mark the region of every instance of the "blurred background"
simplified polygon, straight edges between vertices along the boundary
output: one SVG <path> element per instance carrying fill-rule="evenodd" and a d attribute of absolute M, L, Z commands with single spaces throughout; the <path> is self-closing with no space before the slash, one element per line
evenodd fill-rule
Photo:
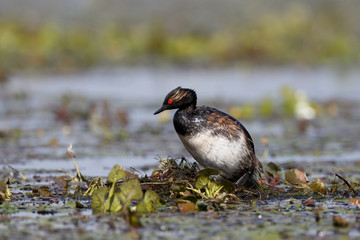
<path fill-rule="evenodd" d="M 294 0 L 259 0 L 247 1 L 225 0 L 122 0 L 63 0 L 0 0 L 0 162 L 2 166 L 11 165 L 33 174 L 40 166 L 48 171 L 74 168 L 64 154 L 68 143 L 73 143 L 78 154 L 79 164 L 85 175 L 97 176 L 107 172 L 114 164 L 146 170 L 156 165 L 160 157 L 185 155 L 190 158 L 176 135 L 171 122 L 173 112 L 166 112 L 158 117 L 152 115 L 169 91 L 180 85 L 197 90 L 200 104 L 207 104 L 220 108 L 241 120 L 252 134 L 259 158 L 275 162 L 359 161 L 359 127 L 360 51 L 360 2 L 356 0 Z"/>
<path fill-rule="evenodd" d="M 104 66 L 139 65 L 165 65 L 172 64 L 184 66 L 235 66 L 239 64 L 272 65 L 301 65 L 338 64 L 342 66 L 357 66 L 360 58 L 359 41 L 360 27 L 359 2 L 355 0 L 338 1 L 334 0 L 321 0 L 317 1 L 303 0 L 290 1 L 282 0 L 255 0 L 250 2 L 230 0 L 219 1 L 213 0 L 202 1 L 198 0 L 125 0 L 121 1 L 111 0 L 100 1 L 92 0 L 66 1 L 44 0 L 0 0 L 0 47 L 1 55 L 0 68 L 3 74 L 17 70 L 32 69 L 46 71 L 78 71 L 82 69 Z"/>

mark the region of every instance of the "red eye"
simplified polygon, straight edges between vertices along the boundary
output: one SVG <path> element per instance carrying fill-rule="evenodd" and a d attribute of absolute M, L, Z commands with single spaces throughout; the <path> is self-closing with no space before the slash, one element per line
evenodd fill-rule
<path fill-rule="evenodd" d="M 172 98 L 171 100 L 170 98 L 168 101 L 168 104 L 172 104 L 173 102 Z"/>

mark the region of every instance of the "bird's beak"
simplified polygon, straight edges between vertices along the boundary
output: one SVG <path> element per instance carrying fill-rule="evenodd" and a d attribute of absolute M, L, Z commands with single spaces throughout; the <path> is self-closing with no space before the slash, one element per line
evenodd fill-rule
<path fill-rule="evenodd" d="M 166 106 L 163 105 L 162 107 L 157 110 L 154 114 L 155 115 L 167 109 Z"/>

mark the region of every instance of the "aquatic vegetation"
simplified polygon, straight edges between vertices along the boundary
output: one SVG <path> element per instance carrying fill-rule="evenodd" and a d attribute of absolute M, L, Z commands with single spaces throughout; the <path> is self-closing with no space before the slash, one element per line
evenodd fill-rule
<path fill-rule="evenodd" d="M 285 178 L 290 184 L 299 185 L 307 184 L 308 183 L 308 179 L 305 172 L 302 171 L 298 169 L 292 169 L 290 170 L 285 172 Z"/>
<path fill-rule="evenodd" d="M 9 187 L 10 183 L 0 182 L 0 203 L 5 202 L 9 202 L 12 195 L 11 191 Z"/>
<path fill-rule="evenodd" d="M 192 187 L 186 188 L 189 190 L 193 191 L 197 193 L 202 197 L 207 199 L 210 198 L 216 198 L 216 197 L 220 192 L 223 188 L 225 186 L 223 186 L 219 183 L 210 179 L 209 176 L 208 176 L 201 175 L 196 178 L 196 182 L 195 183 L 196 189 L 195 189 Z M 202 191 L 200 190 L 204 190 L 204 194 Z"/>
<path fill-rule="evenodd" d="M 272 98 L 268 97 L 266 97 L 262 99 L 259 104 L 260 113 L 262 117 L 269 117 L 274 114 L 275 110 L 274 102 Z"/>
<path fill-rule="evenodd" d="M 100 27 L 84 27 L 76 26 L 64 28 L 54 22 L 49 22 L 42 25 L 33 25 L 29 26 L 9 21 L 3 21 L 0 25 L 0 82 L 5 80 L 7 76 L 18 69 L 31 69 L 66 72 L 99 66 L 118 66 L 122 64 L 141 64 L 168 63 L 186 65 L 198 65 L 219 66 L 249 63 L 277 65 L 282 64 L 293 64 L 312 65 L 337 63 L 343 65 L 355 66 L 360 62 L 359 37 L 356 31 L 352 31 L 351 21 L 346 21 L 347 17 L 332 13 L 337 9 L 330 10 L 321 8 L 312 14 L 304 4 L 287 9 L 282 15 L 269 12 L 257 18 L 221 29 L 210 31 L 205 31 L 201 29 L 169 29 L 166 23 L 150 21 L 144 26 L 132 26 L 128 27 L 123 23 L 109 23 Z"/>
<path fill-rule="evenodd" d="M 328 194 L 327 193 L 326 187 L 325 186 L 323 182 L 318 178 L 316 180 L 309 185 L 310 189 L 316 193 L 320 193 L 324 195 Z"/>
<path fill-rule="evenodd" d="M 279 91 L 280 100 L 266 96 L 257 103 L 245 103 L 238 105 L 230 106 L 227 112 L 231 115 L 238 119 L 247 120 L 252 120 L 257 118 L 266 119 L 273 119 L 277 118 L 290 119 L 297 119 L 297 127 L 300 133 L 306 132 L 309 122 L 317 118 L 320 113 L 331 117 L 336 117 L 336 104 L 332 103 L 329 107 L 327 103 L 316 103 L 310 100 L 304 92 L 297 90 L 285 85 Z"/>
<path fill-rule="evenodd" d="M 0 211 L 7 216 L 24 210 L 24 205 L 19 204 L 25 201 L 29 203 L 29 207 L 25 203 L 25 211 L 31 211 L 41 215 L 59 214 L 65 211 L 78 211 L 71 219 L 86 225 L 93 221 L 91 217 L 81 215 L 82 211 L 89 211 L 97 216 L 97 220 L 103 221 L 107 218 L 112 218 L 136 229 L 142 227 L 145 231 L 160 219 L 164 221 L 182 221 L 182 216 L 176 215 L 177 212 L 185 216 L 191 212 L 195 214 L 202 212 L 207 214 L 207 222 L 218 218 L 210 214 L 226 215 L 229 222 L 233 219 L 244 222 L 242 226 L 252 225 L 251 232 L 265 225 L 253 225 L 260 219 L 278 219 L 279 228 L 284 228 L 284 223 L 277 216 L 287 219 L 295 219 L 299 228 L 304 222 L 311 221 L 315 218 L 319 225 L 313 227 L 324 226 L 338 228 L 353 228 L 355 223 L 350 216 L 358 213 L 359 200 L 357 192 L 351 191 L 359 187 L 344 180 L 334 181 L 333 174 L 327 171 L 327 177 L 321 178 L 307 177 L 306 173 L 297 168 L 291 168 L 286 170 L 284 166 L 270 162 L 263 164 L 264 172 L 261 191 L 236 188 L 233 183 L 218 178 L 218 174 L 215 170 L 209 169 L 200 170 L 195 166 L 183 158 L 167 158 L 159 159 L 161 167 L 155 169 L 151 175 L 140 177 L 115 165 L 108 174 L 106 182 L 100 177 L 89 180 L 84 177 L 82 184 L 79 177 L 62 176 L 55 178 L 50 177 L 55 184 L 40 186 L 35 183 L 31 185 L 27 184 L 31 179 L 22 179 L 19 173 L 14 181 L 18 181 L 15 192 L 0 205 Z M 345 206 L 333 208 L 327 201 L 332 202 L 347 203 L 352 206 L 346 215 L 341 215 Z M 71 147 L 68 151 L 71 155 L 75 152 Z M 4 193 L 6 183 L 0 190 Z M 270 230 L 271 223 L 264 228 Z M 197 219 L 203 215 L 195 215 Z M 237 216 L 231 216 L 235 211 Z"/>
<path fill-rule="evenodd" d="M 152 190 L 148 190 L 143 194 L 139 179 L 134 175 L 124 170 L 117 165 L 115 165 L 109 174 L 107 181 L 111 186 L 110 188 L 104 185 L 89 193 L 92 198 L 92 202 L 91 206 L 94 214 L 105 213 L 118 213 L 120 212 L 130 214 L 130 213 L 143 214 L 155 212 L 161 198 Z M 118 180 L 123 180 L 118 189 L 116 187 Z M 132 205 L 134 200 L 140 201 L 136 205 Z"/>

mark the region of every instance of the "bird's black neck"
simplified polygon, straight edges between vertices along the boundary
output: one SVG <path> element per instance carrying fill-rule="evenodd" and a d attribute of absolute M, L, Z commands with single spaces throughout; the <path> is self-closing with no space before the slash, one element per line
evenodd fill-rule
<path fill-rule="evenodd" d="M 196 109 L 196 99 L 195 101 L 190 103 L 190 104 L 185 105 L 181 107 L 180 107 L 178 111 L 183 112 L 191 113 L 192 112 Z"/>
<path fill-rule="evenodd" d="M 196 108 L 194 105 L 189 105 L 189 106 L 185 108 L 181 108 L 177 111 L 176 112 L 173 119 L 173 122 L 176 132 L 181 135 L 185 135 L 192 134 L 197 127 L 197 126 L 192 123 L 193 116 Z"/>

